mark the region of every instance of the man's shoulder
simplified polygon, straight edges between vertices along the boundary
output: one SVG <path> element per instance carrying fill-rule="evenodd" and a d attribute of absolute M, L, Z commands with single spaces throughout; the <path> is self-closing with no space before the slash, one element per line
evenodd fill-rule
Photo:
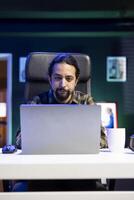
<path fill-rule="evenodd" d="M 73 100 L 75 103 L 82 104 L 94 104 L 94 102 L 93 97 L 88 94 L 84 93 L 80 91 L 75 91 L 74 94 Z"/>
<path fill-rule="evenodd" d="M 35 104 L 47 104 L 48 102 L 48 93 L 50 92 L 47 91 L 42 93 L 41 93 L 35 96 L 33 96 L 32 100 L 31 100 L 26 103 Z"/>
<path fill-rule="evenodd" d="M 43 104 L 48 104 L 49 102 L 49 91 L 45 91 L 45 92 L 39 94 L 38 96 L 40 100 L 40 103 Z"/>

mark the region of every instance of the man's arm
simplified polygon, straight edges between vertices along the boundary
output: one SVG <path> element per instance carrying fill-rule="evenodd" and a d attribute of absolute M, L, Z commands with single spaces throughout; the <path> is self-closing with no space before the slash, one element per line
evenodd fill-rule
<path fill-rule="evenodd" d="M 21 149 L 21 128 L 18 128 L 17 132 L 16 133 L 15 144 L 18 149 Z M 39 96 L 35 96 L 35 98 L 34 96 L 32 100 L 27 102 L 27 104 L 39 104 L 40 102 L 40 97 Z"/>
<path fill-rule="evenodd" d="M 15 144 L 17 148 L 17 149 L 21 149 L 21 132 L 20 127 L 17 131 L 15 140 Z"/>
<path fill-rule="evenodd" d="M 100 144 L 100 148 L 107 148 L 107 140 L 105 132 L 105 127 L 101 126 L 101 135 Z M 90 96 L 87 96 L 87 104 L 92 105 L 96 104 L 95 103 L 94 99 Z"/>
<path fill-rule="evenodd" d="M 105 133 L 105 129 L 102 125 L 101 128 L 101 137 L 100 144 L 100 148 L 107 148 L 108 147 L 107 142 L 107 138 Z"/>

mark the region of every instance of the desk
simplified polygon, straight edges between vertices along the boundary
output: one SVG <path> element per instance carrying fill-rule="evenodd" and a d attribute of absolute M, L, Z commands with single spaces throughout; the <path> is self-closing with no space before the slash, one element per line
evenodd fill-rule
<path fill-rule="evenodd" d="M 134 154 L 130 149 L 125 149 L 123 154 L 117 154 L 109 152 L 108 149 L 103 149 L 99 154 L 95 155 L 18 155 L 14 154 L 10 155 L 2 154 L 0 156 L 0 179 L 76 179 L 111 178 L 134 178 Z M 20 194 L 12 193 L 0 193 L 0 199 L 5 200 L 9 199 L 9 195 L 11 200 L 14 199 L 14 200 L 29 199 L 31 200 L 40 198 L 42 200 L 49 200 L 72 199 L 83 200 L 92 199 L 99 200 L 103 199 L 114 200 L 112 198 L 125 200 L 134 199 L 134 192 L 36 192 L 29 192 L 25 193 L 18 193 Z"/>

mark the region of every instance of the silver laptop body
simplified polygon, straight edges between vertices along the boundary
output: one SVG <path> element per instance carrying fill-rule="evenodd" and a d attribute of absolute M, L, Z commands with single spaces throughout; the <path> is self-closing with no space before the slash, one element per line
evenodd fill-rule
<path fill-rule="evenodd" d="M 22 154 L 95 154 L 99 152 L 100 144 L 100 138 L 101 116 L 101 110 L 100 106 L 96 105 L 63 105 L 59 104 L 53 105 L 40 105 L 26 104 L 20 106 L 20 118 L 21 126 L 22 148 Z"/>

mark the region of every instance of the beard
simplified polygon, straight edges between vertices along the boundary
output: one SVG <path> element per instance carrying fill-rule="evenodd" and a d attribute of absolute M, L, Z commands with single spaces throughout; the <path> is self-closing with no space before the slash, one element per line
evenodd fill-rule
<path fill-rule="evenodd" d="M 66 90 L 63 88 L 58 88 L 57 90 L 56 88 L 55 95 L 56 99 L 60 102 L 67 102 L 65 101 L 69 99 L 70 101 L 71 95 L 72 97 L 72 92 L 70 90 Z M 70 97 L 70 98 L 69 98 L 69 97 Z"/>

